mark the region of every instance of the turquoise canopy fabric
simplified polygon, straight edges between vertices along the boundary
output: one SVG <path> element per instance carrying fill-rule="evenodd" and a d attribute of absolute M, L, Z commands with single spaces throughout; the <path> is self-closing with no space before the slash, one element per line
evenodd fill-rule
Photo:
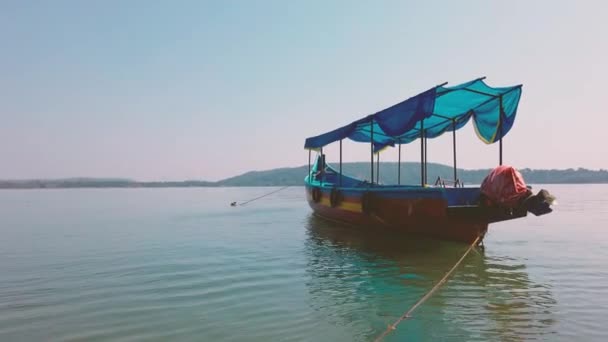
<path fill-rule="evenodd" d="M 514 122 L 521 93 L 521 85 L 506 87 L 490 87 L 484 81 L 484 77 L 452 87 L 442 85 L 434 87 L 422 93 L 381 111 L 324 134 L 306 139 L 305 149 L 317 149 L 336 141 L 347 138 L 359 142 L 373 142 L 375 150 L 398 144 L 407 144 L 421 137 L 434 138 L 444 133 L 462 128 L 472 119 L 478 137 L 488 145 L 498 141 L 510 131 Z"/>

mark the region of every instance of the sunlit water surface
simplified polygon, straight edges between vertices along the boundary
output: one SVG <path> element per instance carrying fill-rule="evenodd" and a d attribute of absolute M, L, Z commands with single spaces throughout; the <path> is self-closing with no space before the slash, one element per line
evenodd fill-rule
<path fill-rule="evenodd" d="M 170 340 L 203 341 L 372 341 L 438 281 L 466 249 L 466 245 L 340 227 L 313 217 L 303 197 L 303 188 L 293 187 L 241 207 L 230 207 L 228 203 L 252 198 L 273 190 L 268 188 L 116 189 L 0 191 L 0 341 L 80 340 L 95 341 Z M 533 340 L 566 341 L 608 341 L 608 186 L 604 185 L 546 185 L 560 202 L 553 214 L 491 225 L 484 253 L 471 253 L 448 283 L 387 337 L 386 341 L 510 341 Z"/>

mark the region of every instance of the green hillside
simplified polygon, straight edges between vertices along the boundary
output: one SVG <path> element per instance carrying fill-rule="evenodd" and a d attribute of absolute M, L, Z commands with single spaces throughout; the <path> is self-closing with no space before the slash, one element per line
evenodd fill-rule
<path fill-rule="evenodd" d="M 250 172 L 218 182 L 214 185 L 221 186 L 267 186 L 302 185 L 308 169 L 306 166 L 291 168 L 283 168 L 264 171 L 258 171 Z M 524 169 L 520 170 L 526 182 L 532 184 L 555 183 L 608 183 L 608 170 L 591 170 L 580 168 L 578 169 L 554 170 L 538 170 Z M 401 164 L 401 184 L 420 184 L 420 164 L 415 162 L 406 162 Z M 429 162 L 427 174 L 428 183 L 434 183 L 437 178 L 453 180 L 453 167 Z M 370 164 L 366 162 L 343 163 L 343 173 L 361 179 L 370 179 Z M 466 184 L 480 184 L 491 169 L 470 170 L 458 169 L 457 173 L 460 181 Z M 397 184 L 398 164 L 389 162 L 385 163 L 380 162 L 380 182 L 386 184 Z M 332 166 L 337 168 L 337 164 Z"/>

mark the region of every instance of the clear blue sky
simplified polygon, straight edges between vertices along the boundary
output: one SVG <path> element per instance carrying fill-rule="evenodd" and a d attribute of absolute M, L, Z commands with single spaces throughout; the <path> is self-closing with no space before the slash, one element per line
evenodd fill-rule
<path fill-rule="evenodd" d="M 304 139 L 370 114 L 445 81 L 455 84 L 484 75 L 491 86 L 525 84 L 515 126 L 505 140 L 505 162 L 521 168 L 608 168 L 608 155 L 603 142 L 608 121 L 604 107 L 608 74 L 608 2 L 595 1 L 293 1 L 21 1 L 0 1 L 0 178 L 49 178 L 79 176 L 126 177 L 145 180 L 191 179 L 218 179 L 248 171 L 306 164 L 308 154 L 303 148 Z M 475 137 L 471 128 L 458 131 L 459 166 L 468 168 L 493 167 L 497 162 L 497 145 L 486 146 Z M 429 161 L 451 163 L 451 136 L 429 142 Z M 369 160 L 367 145 L 345 143 L 345 160 Z M 419 156 L 418 143 L 404 146 L 403 159 L 415 161 Z M 382 160 L 396 160 L 395 151 L 382 153 Z M 336 148 L 329 148 L 329 160 L 337 158 Z"/>

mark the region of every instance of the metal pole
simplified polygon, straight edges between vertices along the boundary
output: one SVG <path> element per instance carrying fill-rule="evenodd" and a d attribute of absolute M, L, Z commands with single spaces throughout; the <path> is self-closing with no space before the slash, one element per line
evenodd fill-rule
<path fill-rule="evenodd" d="M 502 165 L 503 164 L 502 157 L 502 152 L 503 148 L 502 141 L 502 137 L 499 141 L 499 165 Z"/>
<path fill-rule="evenodd" d="M 308 161 L 308 181 L 310 182 L 312 181 L 311 176 L 311 151 L 309 148 Z"/>
<path fill-rule="evenodd" d="M 371 150 L 371 185 L 375 184 L 374 183 L 374 161 L 373 154 L 374 150 L 373 141 L 373 118 L 370 122 L 371 130 L 370 128 L 371 134 L 370 142 Z"/>
<path fill-rule="evenodd" d="M 452 119 L 453 127 L 453 163 L 454 167 L 453 171 L 454 175 L 454 184 L 456 184 L 457 176 L 457 167 L 456 148 L 456 118 Z"/>
<path fill-rule="evenodd" d="M 323 185 L 324 173 L 325 172 L 324 167 L 325 167 L 324 162 L 323 148 L 321 146 L 320 151 L 320 156 L 321 166 L 320 164 L 321 170 L 318 170 L 317 168 L 317 172 L 320 171 L 322 171 L 318 174 L 321 176 L 320 179 L 320 183 L 321 187 Z M 319 163 L 317 163 L 317 166 L 319 166 Z"/>
<path fill-rule="evenodd" d="M 378 151 L 377 156 L 376 171 L 377 169 L 376 176 L 376 183 L 379 184 L 379 173 L 380 169 L 379 152 Z"/>
<path fill-rule="evenodd" d="M 399 153 L 398 160 L 398 185 L 400 185 L 400 177 L 401 171 L 400 173 L 401 156 L 401 144 L 399 143 L 398 149 Z"/>
<path fill-rule="evenodd" d="M 427 150 L 428 152 L 427 145 L 427 139 L 426 134 L 425 132 L 424 143 L 424 181 L 426 185 L 428 182 L 428 176 L 427 178 L 428 165 L 427 160 L 428 162 L 427 155 Z"/>
<path fill-rule="evenodd" d="M 424 124 L 422 119 L 421 122 L 420 134 L 421 146 L 421 186 L 424 186 L 425 181 L 424 178 Z"/>
<path fill-rule="evenodd" d="M 499 145 L 499 165 L 503 165 L 503 147 L 502 143 L 503 121 L 503 106 L 502 95 L 500 95 L 499 98 L 499 111 L 500 109 L 499 116 L 499 132 L 500 136 Z"/>
<path fill-rule="evenodd" d="M 339 173 L 340 171 L 339 180 L 339 185 L 341 188 L 342 184 L 342 138 L 339 143 L 340 149 L 340 158 Z"/>

